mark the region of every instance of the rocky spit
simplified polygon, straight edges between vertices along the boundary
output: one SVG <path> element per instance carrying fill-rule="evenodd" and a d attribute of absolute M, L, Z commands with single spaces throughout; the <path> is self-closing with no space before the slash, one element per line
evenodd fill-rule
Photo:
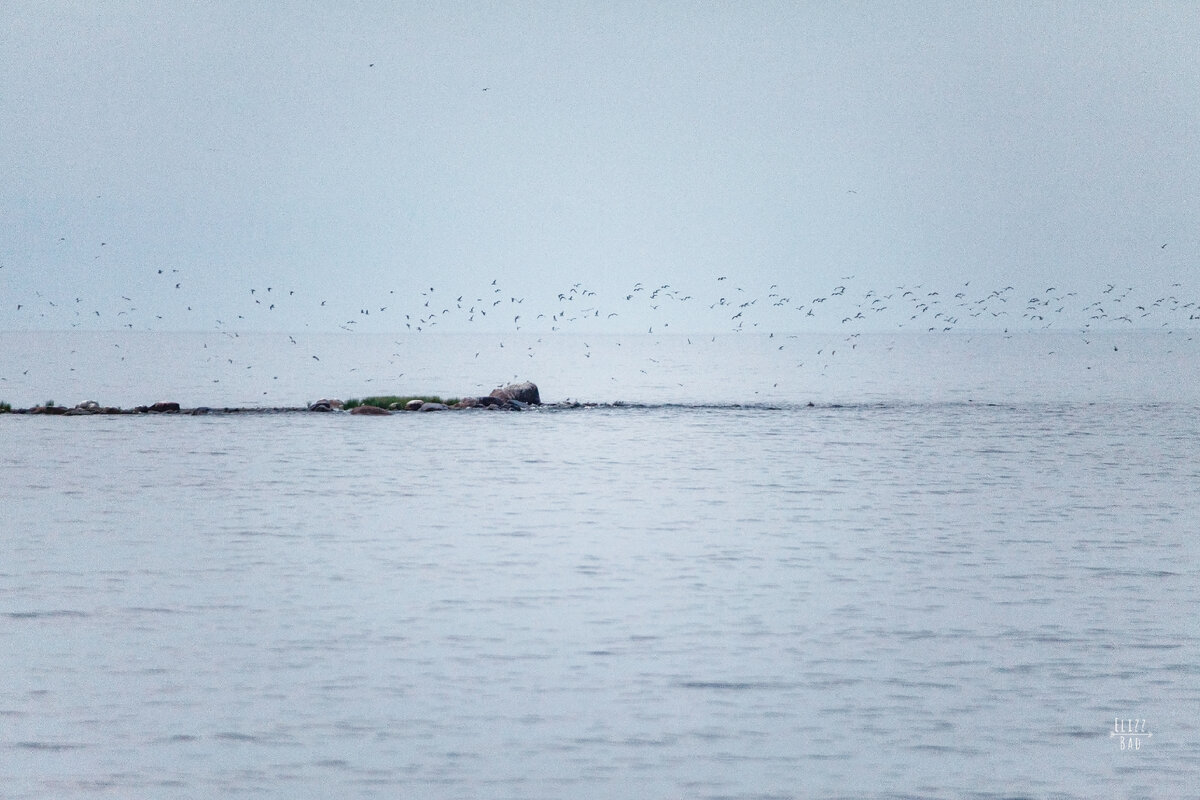
<path fill-rule="evenodd" d="M 163 401 L 127 408 L 104 406 L 93 400 L 82 402 L 72 407 L 55 405 L 36 406 L 22 409 L 9 409 L 7 413 L 64 416 L 150 414 L 181 414 L 186 415 L 231 414 L 336 413 L 370 416 L 383 416 L 395 413 L 447 411 L 467 409 L 490 411 L 521 411 L 529 408 L 543 406 L 537 385 L 526 381 L 494 389 L 488 396 L 463 398 L 452 405 L 415 399 L 403 404 L 391 403 L 388 408 L 364 404 L 346 410 L 342 400 L 326 398 L 304 406 L 286 407 L 183 407 L 179 402 Z M 553 404 L 565 407 L 582 407 L 581 403 Z"/>

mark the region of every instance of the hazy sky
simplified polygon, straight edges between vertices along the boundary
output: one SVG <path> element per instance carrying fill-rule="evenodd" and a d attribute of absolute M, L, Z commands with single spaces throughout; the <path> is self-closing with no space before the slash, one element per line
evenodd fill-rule
<path fill-rule="evenodd" d="M 0 329 L 73 326 L 203 329 L 219 324 L 278 329 L 329 327 L 373 309 L 373 324 L 400 327 L 401 315 L 463 298 L 472 307 L 550 315 L 559 293 L 589 294 L 599 318 L 636 325 L 647 319 L 619 305 L 635 288 L 667 285 L 686 328 L 685 296 L 705 309 L 732 286 L 766 302 L 769 287 L 805 303 L 852 279 L 851 293 L 917 285 L 947 290 L 1067 286 L 1088 297 L 1108 284 L 1200 295 L 1200 3 L 644 3 L 4 2 L 0 15 Z M 465 308 L 440 319 L 446 329 L 467 326 Z"/>

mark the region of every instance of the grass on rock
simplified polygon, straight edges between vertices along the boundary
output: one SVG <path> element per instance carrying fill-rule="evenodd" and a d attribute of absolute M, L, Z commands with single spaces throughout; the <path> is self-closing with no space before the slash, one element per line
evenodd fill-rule
<path fill-rule="evenodd" d="M 360 399 L 352 398 L 344 402 L 344 409 L 348 410 L 360 405 L 372 406 L 387 409 L 393 406 L 402 409 L 411 400 L 419 400 L 432 403 L 442 403 L 449 406 L 458 402 L 458 398 L 443 399 L 437 396 L 372 396 Z"/>

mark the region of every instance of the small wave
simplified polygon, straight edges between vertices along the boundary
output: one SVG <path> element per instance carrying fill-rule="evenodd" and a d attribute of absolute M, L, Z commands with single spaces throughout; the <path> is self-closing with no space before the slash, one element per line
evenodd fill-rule
<path fill-rule="evenodd" d="M 185 613 L 178 609 L 163 607 L 141 606 L 131 606 L 120 609 L 124 612 L 130 614 L 144 614 L 148 615 L 163 614 L 176 614 Z"/>
<path fill-rule="evenodd" d="M 1049 733 L 1053 736 L 1064 738 L 1077 739 L 1092 739 L 1107 738 L 1107 733 L 1098 729 L 1088 729 L 1077 727 L 1063 727 L 1065 728 L 1052 729 Z"/>
<path fill-rule="evenodd" d="M 677 684 L 680 688 L 691 689 L 726 691 L 774 690 L 794 689 L 794 684 L 775 682 L 753 681 L 685 681 Z"/>
<path fill-rule="evenodd" d="M 84 749 L 89 746 L 81 743 L 50 742 L 39 741 L 20 741 L 15 743 L 15 748 L 48 752 L 59 752 Z"/>
<path fill-rule="evenodd" d="M 90 616 L 88 613 L 76 610 L 64 609 L 59 609 L 55 610 L 44 610 L 4 612 L 0 615 L 10 619 L 19 620 L 57 618 L 85 618 Z"/>

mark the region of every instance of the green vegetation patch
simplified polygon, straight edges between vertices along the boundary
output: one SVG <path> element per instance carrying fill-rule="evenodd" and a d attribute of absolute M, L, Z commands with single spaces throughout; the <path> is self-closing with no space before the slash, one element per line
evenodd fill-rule
<path fill-rule="evenodd" d="M 403 408 L 410 400 L 419 400 L 432 403 L 441 403 L 451 406 L 458 402 L 458 398 L 443 399 L 437 396 L 373 396 L 360 399 L 352 398 L 344 402 L 344 409 L 348 410 L 360 405 L 373 406 L 389 410 L 394 404 L 396 408 Z"/>
<path fill-rule="evenodd" d="M 12 408 L 8 402 L 0 401 L 0 413 L 7 413 L 11 412 Z"/>

